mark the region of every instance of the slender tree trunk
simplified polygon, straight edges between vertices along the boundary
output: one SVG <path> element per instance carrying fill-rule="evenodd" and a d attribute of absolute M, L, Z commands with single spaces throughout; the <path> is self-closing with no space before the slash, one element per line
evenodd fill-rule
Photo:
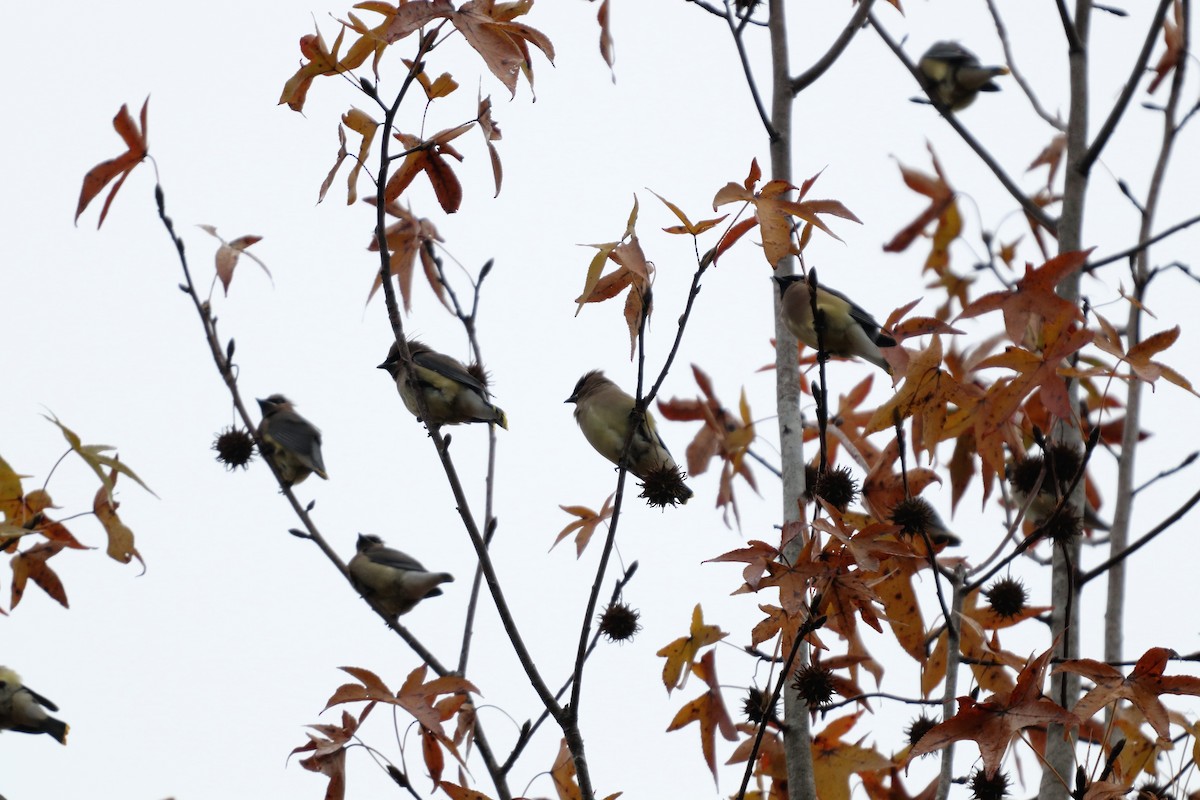
<path fill-rule="evenodd" d="M 797 366 L 797 341 L 779 319 L 779 292 L 770 284 L 775 320 L 778 423 L 782 458 L 783 520 L 794 521 L 799 519 L 798 501 L 804 490 L 804 461 L 802 441 L 802 421 L 799 410 L 800 393 Z M 770 123 L 777 135 L 770 143 L 771 178 L 792 181 L 791 144 L 793 95 L 791 90 L 785 10 L 785 0 L 769 0 L 769 31 L 771 47 L 773 85 Z M 812 760 L 808 708 L 791 687 L 784 688 L 784 715 L 787 726 L 784 736 L 789 800 L 816 800 Z M 777 265 L 777 275 L 794 273 L 794 259 L 789 258 Z M 807 654 L 804 649 L 801 658 L 806 660 Z"/>

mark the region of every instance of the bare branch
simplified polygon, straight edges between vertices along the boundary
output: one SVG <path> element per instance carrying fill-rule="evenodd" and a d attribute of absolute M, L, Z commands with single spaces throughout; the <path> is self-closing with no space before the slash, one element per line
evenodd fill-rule
<path fill-rule="evenodd" d="M 792 80 L 790 84 L 792 96 L 797 95 L 823 75 L 838 59 L 857 33 L 863 26 L 875 0 L 862 0 L 847 24 L 827 52 L 823 55 L 807 70 Z"/>
<path fill-rule="evenodd" d="M 1005 60 L 1011 75 L 1029 100 L 1032 108 L 1041 118 L 1053 127 L 1061 132 L 1065 132 L 1066 124 L 1057 113 L 1052 115 L 1043 108 L 1034 92 L 1032 87 L 1018 68 L 1010 46 L 1007 29 L 1002 20 L 994 0 L 986 0 L 988 8 L 990 12 L 1005 55 Z"/>
<path fill-rule="evenodd" d="M 1160 0 L 1160 4 L 1151 22 L 1145 41 L 1128 79 L 1121 93 L 1096 137 L 1078 163 L 1078 168 L 1083 174 L 1087 174 L 1104 149 L 1120 121 L 1140 83 L 1140 78 L 1145 70 L 1165 16 L 1172 0 Z"/>

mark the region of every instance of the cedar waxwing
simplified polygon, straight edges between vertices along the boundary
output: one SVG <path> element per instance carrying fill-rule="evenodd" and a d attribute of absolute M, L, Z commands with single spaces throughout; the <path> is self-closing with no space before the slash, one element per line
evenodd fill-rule
<path fill-rule="evenodd" d="M 817 307 L 823 313 L 825 326 L 822 336 L 826 351 L 829 355 L 845 357 L 857 356 L 878 366 L 890 374 L 891 369 L 879 348 L 896 346 L 897 342 L 889 335 L 881 332 L 879 323 L 868 313 L 844 295 L 825 286 L 817 285 Z M 814 349 L 818 349 L 818 338 L 813 322 L 810 286 L 802 275 L 774 276 L 781 293 L 781 315 L 788 329 L 804 344 Z"/>
<path fill-rule="evenodd" d="M 979 91 L 999 91 L 1000 87 L 990 80 L 997 76 L 1008 74 L 1008 68 L 1003 66 L 983 67 L 976 56 L 955 41 L 940 41 L 933 44 L 922 56 L 918 65 L 920 72 L 925 76 L 930 94 L 952 111 L 962 110 L 971 104 Z"/>
<path fill-rule="evenodd" d="M 62 744 L 66 744 L 66 737 L 70 727 L 63 721 L 50 717 L 43 708 L 58 712 L 58 707 L 51 701 L 23 685 L 20 678 L 13 670 L 0 666 L 0 730 L 12 730 L 29 734 L 45 733 L 50 735 Z"/>
<path fill-rule="evenodd" d="M 273 463 L 282 480 L 289 486 L 302 482 L 311 473 L 315 473 L 323 479 L 327 479 L 321 451 L 321 435 L 319 430 L 295 411 L 292 403 L 281 394 L 272 394 L 268 398 L 257 400 L 263 415 L 258 430 L 263 455 Z"/>
<path fill-rule="evenodd" d="M 416 389 L 422 392 L 430 418 L 427 422 L 434 425 L 469 423 L 495 423 L 507 430 L 507 417 L 501 409 L 490 403 L 485 377 L 479 368 L 474 372 L 455 359 L 433 350 L 417 340 L 409 339 L 408 345 L 416 374 L 410 378 L 400 362 L 399 347 L 393 343 L 384 362 L 377 367 L 387 370 L 394 380 L 406 408 L 420 420 Z"/>
<path fill-rule="evenodd" d="M 1025 518 L 1035 529 L 1047 522 L 1050 516 L 1059 505 L 1060 497 L 1055 494 L 1050 476 L 1045 475 L 1036 496 L 1026 509 Z M 1026 507 L 1028 500 L 1028 490 L 1021 485 L 1022 481 L 1013 479 L 1013 464 L 1008 464 L 1005 469 L 1012 491 L 1012 503 L 1014 509 L 1019 510 Z M 1085 500 L 1085 505 L 1081 520 L 1083 528 L 1096 531 L 1111 531 L 1111 525 L 1103 520 L 1089 502 Z M 1077 508 L 1073 502 L 1068 501 L 1062 505 L 1070 514 L 1073 509 L 1074 515 L 1078 517 Z M 1064 483 L 1070 478 L 1063 478 Z"/>
<path fill-rule="evenodd" d="M 599 453 L 612 462 L 619 465 L 629 429 L 630 417 L 636 401 L 596 369 L 587 373 L 578 381 L 572 394 L 565 402 L 577 404 L 574 415 L 587 440 Z M 653 416 L 647 411 L 642 423 L 634 433 L 630 443 L 626 465 L 629 471 L 644 482 L 651 473 L 659 473 L 665 468 L 681 476 L 681 472 L 657 432 Z M 674 490 L 679 501 L 685 503 L 694 494 L 680 480 L 678 488 Z"/>
<path fill-rule="evenodd" d="M 348 568 L 352 583 L 362 596 L 390 618 L 394 619 L 412 610 L 421 600 L 442 594 L 439 584 L 455 580 L 449 573 L 430 573 L 416 560 L 402 552 L 386 547 L 380 537 L 375 535 L 358 534 L 357 551 L 348 564 Z"/>

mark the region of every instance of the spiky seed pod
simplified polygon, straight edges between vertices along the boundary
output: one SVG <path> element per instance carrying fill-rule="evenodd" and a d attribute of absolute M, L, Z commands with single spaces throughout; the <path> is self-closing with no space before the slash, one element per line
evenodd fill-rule
<path fill-rule="evenodd" d="M 1028 591 L 1020 580 L 1011 577 L 1007 577 L 998 580 L 989 588 L 984 593 L 993 611 L 999 616 L 1006 619 L 1017 616 L 1027 607 L 1028 597 Z"/>
<path fill-rule="evenodd" d="M 599 622 L 599 631 L 611 642 L 623 642 L 631 640 L 641 629 L 639 622 L 640 612 L 621 602 L 610 604 L 602 613 Z"/>
<path fill-rule="evenodd" d="M 645 475 L 640 496 L 645 499 L 649 505 L 660 507 L 673 506 L 685 503 L 693 494 L 684 483 L 684 474 L 681 468 L 673 464 L 662 464 Z"/>
<path fill-rule="evenodd" d="M 909 744 L 914 745 L 931 729 L 938 724 L 937 720 L 923 714 L 911 722 L 905 731 Z"/>
<path fill-rule="evenodd" d="M 778 713 L 777 704 L 768 708 L 770 697 L 765 693 L 754 687 L 748 689 L 747 695 L 743 701 L 743 712 L 748 721 L 755 724 L 762 724 L 766 722 L 773 722 L 778 723 Z"/>
<path fill-rule="evenodd" d="M 795 671 L 792 686 L 806 703 L 810 711 L 814 711 L 829 703 L 835 692 L 832 672 L 826 668 L 817 664 L 802 666 Z"/>
<path fill-rule="evenodd" d="M 972 774 L 969 780 L 969 784 L 973 797 L 977 800 L 1000 800 L 1008 794 L 1009 780 L 1005 774 L 997 770 L 996 775 L 988 776 L 983 769 L 977 769 Z"/>
<path fill-rule="evenodd" d="M 224 465 L 228 470 L 233 471 L 239 467 L 246 469 L 254 456 L 255 448 L 254 441 L 249 431 L 234 426 L 230 426 L 219 433 L 215 439 L 211 449 L 217 453 L 216 460 Z"/>
<path fill-rule="evenodd" d="M 857 496 L 859 487 L 849 468 L 843 466 L 824 471 L 816 481 L 815 494 L 840 511 L 844 512 Z"/>

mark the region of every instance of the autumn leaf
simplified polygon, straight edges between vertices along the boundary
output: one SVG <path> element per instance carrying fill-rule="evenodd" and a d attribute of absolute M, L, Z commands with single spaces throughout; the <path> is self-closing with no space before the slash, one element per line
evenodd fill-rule
<path fill-rule="evenodd" d="M 492 118 L 492 105 L 489 97 L 479 97 L 477 104 L 477 122 L 484 137 L 492 168 L 495 188 L 495 196 L 498 196 L 501 190 L 503 171 L 498 152 L 493 142 L 502 139 L 501 131 Z"/>
<path fill-rule="evenodd" d="M 327 776 L 329 780 L 324 800 L 344 800 L 346 783 L 345 768 L 346 747 L 354 742 L 358 728 L 374 706 L 370 704 L 357 719 L 343 710 L 341 725 L 325 724 L 308 725 L 318 733 L 308 733 L 309 742 L 293 749 L 290 754 L 313 753 L 299 762 L 304 769 Z"/>
<path fill-rule="evenodd" d="M 140 112 L 140 130 L 130 114 L 127 105 L 123 104 L 113 120 L 114 127 L 128 148 L 125 153 L 96 165 L 84 177 L 75 216 L 76 225 L 80 216 L 94 198 L 115 178 L 116 180 L 106 198 L 99 217 L 97 228 L 101 227 L 116 194 L 134 168 L 148 155 L 147 137 L 148 133 L 147 120 L 148 96 Z"/>
<path fill-rule="evenodd" d="M 1022 670 L 1012 691 L 990 695 L 984 702 L 977 702 L 969 696 L 958 697 L 959 709 L 955 716 L 933 727 L 910 750 L 910 760 L 959 740 L 974 740 L 979 746 L 986 774 L 995 775 L 1011 742 L 1024 728 L 1054 723 L 1070 727 L 1078 725 L 1080 718 L 1042 696 L 1042 688 L 1054 646 L 1036 658 L 1030 658 Z"/>
<path fill-rule="evenodd" d="M 287 104 L 293 111 L 302 112 L 308 92 L 314 79 L 319 76 L 327 76 L 339 74 L 353 68 L 358 65 L 340 63 L 338 55 L 346 28 L 341 28 L 335 40 L 333 48 L 329 49 L 319 31 L 303 36 L 299 41 L 300 50 L 304 60 L 298 70 L 285 83 L 277 104 Z M 367 53 L 362 53 L 361 58 L 365 60 Z"/>
<path fill-rule="evenodd" d="M 1148 93 L 1153 93 L 1164 80 L 1178 65 L 1184 54 L 1185 41 L 1183 33 L 1183 16 L 1182 5 L 1179 0 L 1175 0 L 1173 7 L 1174 22 L 1164 17 L 1163 24 L 1163 36 L 1166 49 L 1153 69 L 1155 76 L 1151 81 L 1147 88 Z"/>
<path fill-rule="evenodd" d="M 719 217 L 694 223 L 689 218 L 679 207 L 651 190 L 654 195 L 681 221 L 682 225 L 663 228 L 664 232 L 675 234 L 687 234 L 696 236 L 714 227 L 727 218 L 727 214 Z M 606 4 L 608 0 L 604 0 Z"/>
<path fill-rule="evenodd" d="M 581 556 L 588 543 L 600 524 L 611 518 L 613 512 L 612 501 L 615 493 L 609 495 L 604 502 L 600 511 L 596 512 L 586 507 L 580 506 L 558 506 L 563 510 L 577 517 L 560 531 L 550 549 L 552 549 L 567 536 L 574 532 L 577 551 L 577 558 Z"/>
<path fill-rule="evenodd" d="M 582 793 L 576 781 L 576 771 L 573 758 L 564 738 L 560 743 L 560 749 L 551 768 L 550 773 L 554 786 L 560 800 L 582 800 Z"/>
<path fill-rule="evenodd" d="M 533 44 L 553 63 L 555 50 L 549 39 L 532 27 L 503 18 L 503 4 L 497 5 L 491 0 L 467 0 L 456 11 L 448 0 L 410 0 L 402 5 L 383 37 L 389 44 L 408 35 L 437 18 L 447 19 L 459 31 L 470 46 L 480 55 L 491 72 L 515 95 L 518 78 L 523 73 L 532 87 L 532 69 L 528 45 Z"/>
<path fill-rule="evenodd" d="M 715 750 L 715 735 L 718 730 L 726 740 L 736 741 L 733 723 L 721 695 L 719 683 L 716 676 L 715 651 L 710 650 L 704 655 L 699 663 L 694 665 L 694 672 L 703 678 L 710 688 L 707 692 L 686 704 L 676 714 L 667 728 L 668 732 L 678 730 L 694 722 L 699 724 L 703 757 L 717 783 L 718 777 Z"/>
<path fill-rule="evenodd" d="M 689 674 L 695 669 L 695 659 L 700 650 L 719 641 L 729 635 L 717 626 L 704 625 L 701 606 L 697 604 L 694 608 L 690 630 L 688 635 L 675 640 L 658 651 L 655 655 L 666 658 L 663 670 L 663 681 L 669 693 L 676 688 L 681 688 L 686 678 L 685 668 Z"/>
<path fill-rule="evenodd" d="M 955 190 L 950 186 L 932 146 L 927 144 L 934 170 L 934 176 L 921 172 L 898 163 L 904 183 L 915 192 L 929 198 L 929 206 L 882 247 L 885 252 L 902 252 L 908 249 L 933 221 L 939 221 L 935 233 L 935 247 L 926 264 L 926 268 L 934 268 L 936 272 L 948 265 L 948 244 L 961 233 L 961 220 L 955 200 Z"/>
<path fill-rule="evenodd" d="M 120 519 L 116 511 L 119 504 L 112 499 L 111 487 L 115 486 L 118 473 L 114 468 L 109 475 L 110 485 L 108 489 L 102 487 L 97 491 L 93 503 L 93 511 L 103 526 L 108 537 L 107 553 L 110 558 L 126 564 L 136 557 L 144 568 L 144 563 L 134 544 L 134 534 Z"/>
<path fill-rule="evenodd" d="M 1066 152 L 1067 140 L 1066 134 L 1061 133 L 1054 136 L 1051 141 L 1028 166 L 1026 172 L 1031 171 L 1041 166 L 1048 166 L 1048 171 L 1046 184 L 1048 188 L 1052 186 Z M 1002 253 L 1001 258 L 1011 264 L 1012 256 Z"/>
<path fill-rule="evenodd" d="M 861 740 L 855 743 L 843 741 L 841 737 L 848 733 L 863 712 L 859 711 L 852 715 L 832 720 L 822 731 L 814 736 L 811 744 L 814 778 L 817 794 L 822 800 L 850 800 L 850 776 L 862 772 L 873 771 L 887 768 L 891 764 L 890 760 L 873 748 L 862 747 Z"/>
<path fill-rule="evenodd" d="M 12 559 L 10 564 L 13 574 L 10 608 L 15 609 L 23 597 L 27 582 L 30 578 L 51 597 L 65 608 L 69 608 L 67 597 L 61 581 L 57 575 L 47 564 L 48 560 L 62 550 L 65 544 L 54 541 L 45 541 L 21 552 Z"/>
<path fill-rule="evenodd" d="M 797 218 L 835 238 L 842 241 L 819 217 L 824 214 L 836 216 L 856 222 L 861 221 L 841 203 L 835 200 L 802 200 L 816 176 L 810 178 L 800 189 L 784 180 L 771 180 L 756 191 L 757 182 L 761 172 L 754 159 L 748 178 L 741 184 L 731 182 L 717 192 L 713 201 L 714 212 L 722 205 L 739 202 L 753 206 L 756 221 L 762 233 L 764 253 L 772 270 L 787 256 L 799 252 L 801 248 L 792 242 L 793 217 Z M 784 196 L 793 191 L 798 191 L 799 200 L 788 200 Z"/>
<path fill-rule="evenodd" d="M 715 393 L 710 377 L 694 363 L 691 369 L 704 397 L 690 400 L 672 398 L 668 401 L 659 400 L 658 408 L 666 419 L 678 421 L 700 421 L 704 423 L 686 449 L 687 470 L 690 475 L 699 475 L 706 471 L 712 458 L 719 457 L 722 461 L 722 470 L 718 492 L 717 507 L 732 511 L 740 524 L 733 484 L 734 477 L 740 475 L 754 491 L 758 492 L 757 484 L 746 458 L 756 435 L 752 416 L 744 388 L 739 401 L 739 411 L 736 415 L 724 407 Z"/>
<path fill-rule="evenodd" d="M 645 256 L 636 233 L 636 225 L 639 209 L 638 199 L 635 194 L 633 207 L 627 221 L 626 231 L 620 241 L 586 246 L 597 248 L 597 252 L 589 264 L 583 292 L 575 300 L 578 314 L 587 303 L 602 302 L 616 296 L 628 288 L 624 312 L 631 343 L 630 356 L 632 360 L 643 321 L 643 316 L 648 317 L 652 310 L 650 303 L 654 266 Z M 607 260 L 613 260 L 619 267 L 605 275 L 601 274 Z"/>
<path fill-rule="evenodd" d="M 436 266 L 428 250 L 434 243 L 443 241 L 434 224 L 428 219 L 416 216 L 409 210 L 393 202 L 385 205 L 386 214 L 397 219 L 385 228 L 384 237 L 390 254 L 389 265 L 389 277 L 396 276 L 405 312 L 410 312 L 412 303 L 412 280 L 416 260 L 419 253 L 424 274 L 428 283 L 444 306 L 449 307 L 449 302 L 445 295 L 445 289 L 438 276 Z M 380 270 L 377 265 L 374 270 L 374 280 L 367 299 L 368 303 L 381 286 Z M 372 252 L 379 252 L 379 239 L 373 236 L 367 249 Z M 374 202 L 374 198 L 368 198 L 367 202 Z"/>
<path fill-rule="evenodd" d="M 444 211 L 448 214 L 457 212 L 462 202 L 463 192 L 461 184 L 446 159 L 447 155 L 462 162 L 463 156 L 449 143 L 471 129 L 473 122 L 441 131 L 426 140 L 400 131 L 393 136 L 405 147 L 405 159 L 388 180 L 385 189 L 385 202 L 392 203 L 398 198 L 418 174 L 424 173 L 428 179 L 438 201 Z"/>
<path fill-rule="evenodd" d="M 1072 251 L 1052 258 L 1036 268 L 1027 263 L 1024 276 L 1009 290 L 990 293 L 975 300 L 959 314 L 958 319 L 971 318 L 997 309 L 1002 310 L 1007 333 L 1015 344 L 1040 346 L 1042 342 L 1050 340 L 1073 323 L 1081 323 L 1085 321 L 1081 310 L 1073 303 L 1058 295 L 1055 290 L 1061 281 L 1084 266 L 1092 249 L 1084 251 Z"/>
<path fill-rule="evenodd" d="M 1091 719 L 1100 709 L 1118 700 L 1126 700 L 1135 706 L 1162 740 L 1169 740 L 1170 734 L 1167 711 L 1158 698 L 1163 694 L 1200 696 L 1200 678 L 1189 676 L 1167 676 L 1163 675 L 1167 662 L 1177 653 L 1167 648 L 1157 647 L 1147 650 L 1140 658 L 1127 678 L 1112 666 L 1090 659 L 1068 660 L 1057 666 L 1056 671 L 1078 674 L 1094 682 L 1096 686 L 1079 701 L 1072 710 L 1081 720 Z"/>
<path fill-rule="evenodd" d="M 489 796 L 481 792 L 452 783 L 446 781 L 442 781 L 437 785 L 453 800 L 492 800 Z"/>
<path fill-rule="evenodd" d="M 612 79 L 615 84 L 615 72 L 614 68 L 615 60 L 614 45 L 609 21 L 610 9 L 610 0 L 601 0 L 597 14 L 597 21 L 600 28 L 599 47 L 602 58 L 609 67 Z"/>
<path fill-rule="evenodd" d="M 229 243 L 221 237 L 214 226 L 200 223 L 200 228 L 221 242 L 215 257 L 215 269 L 227 296 L 233 273 L 240 256 L 244 254 L 258 264 L 273 282 L 273 278 L 269 270 L 263 262 L 253 254 L 246 252 L 247 248 L 261 240 L 260 236 L 248 235 L 237 238 Z"/>
<path fill-rule="evenodd" d="M 52 415 L 42 415 L 59 427 L 72 450 L 78 454 L 99 477 L 106 491 L 112 493 L 112 480 L 104 471 L 105 467 L 125 475 L 136 482 L 152 495 L 157 496 L 130 468 L 116 457 L 103 455 L 104 451 L 113 450 L 113 446 L 103 445 L 83 445 L 81 438 Z"/>

